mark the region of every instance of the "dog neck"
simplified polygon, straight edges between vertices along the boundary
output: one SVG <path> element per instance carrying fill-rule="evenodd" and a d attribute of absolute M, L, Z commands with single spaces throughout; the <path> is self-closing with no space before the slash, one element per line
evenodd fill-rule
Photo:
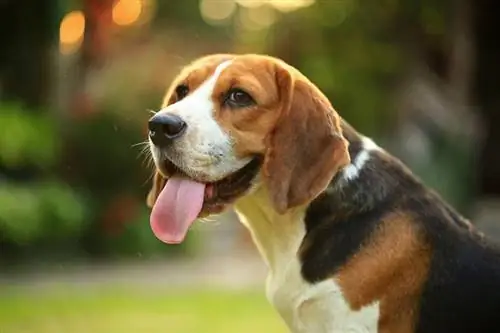
<path fill-rule="evenodd" d="M 269 193 L 264 185 L 259 185 L 249 194 L 239 199 L 235 205 L 235 210 L 241 222 L 247 227 L 258 250 L 272 273 L 276 267 L 280 267 L 284 264 L 283 260 L 288 260 L 295 256 L 300 246 L 305 234 L 305 226 L 303 222 L 303 218 L 305 214 L 305 207 L 301 207 L 292 209 L 283 214 L 277 213 L 270 200 Z"/>

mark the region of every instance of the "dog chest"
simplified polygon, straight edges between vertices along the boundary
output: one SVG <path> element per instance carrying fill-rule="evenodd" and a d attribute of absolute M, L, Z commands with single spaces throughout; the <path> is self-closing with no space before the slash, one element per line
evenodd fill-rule
<path fill-rule="evenodd" d="M 333 279 L 314 284 L 310 284 L 303 280 L 300 274 L 300 265 L 298 260 L 293 260 L 280 270 L 269 273 L 266 286 L 266 296 L 287 324 L 291 332 L 298 333 L 327 333 L 346 332 L 373 333 L 377 332 L 379 312 L 378 304 L 374 304 L 357 311 L 352 311 L 344 298 L 340 289 Z"/>

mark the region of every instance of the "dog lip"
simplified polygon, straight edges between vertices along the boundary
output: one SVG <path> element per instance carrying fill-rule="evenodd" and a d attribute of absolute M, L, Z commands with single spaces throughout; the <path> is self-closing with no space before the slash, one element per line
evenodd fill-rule
<path fill-rule="evenodd" d="M 187 177 L 187 175 L 178 167 L 170 160 L 166 158 L 164 158 L 160 164 L 156 166 L 162 174 L 167 178 L 172 175 L 179 174 L 183 175 Z"/>
<path fill-rule="evenodd" d="M 208 182 L 188 176 L 188 173 L 181 169 L 168 158 L 164 158 L 162 162 L 158 168 L 161 173 L 167 178 L 174 175 L 191 179 L 198 182 L 206 184 L 203 208 L 200 217 L 204 215 L 217 214 L 224 210 L 224 208 L 232 203 L 252 187 L 252 182 L 256 176 L 263 162 L 263 156 L 254 155 L 248 163 L 238 170 L 216 181 Z"/>
<path fill-rule="evenodd" d="M 263 160 L 260 156 L 256 156 L 242 168 L 214 183 L 209 183 L 213 188 L 213 193 L 211 197 L 213 199 L 217 202 L 229 202 L 236 197 L 240 196 L 246 191 L 247 191 L 261 166 Z M 211 203 L 212 200 L 208 200 L 207 203 Z"/>

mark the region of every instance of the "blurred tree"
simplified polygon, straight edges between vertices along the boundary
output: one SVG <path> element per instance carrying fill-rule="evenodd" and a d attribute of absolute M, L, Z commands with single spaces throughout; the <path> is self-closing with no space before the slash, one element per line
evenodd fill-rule
<path fill-rule="evenodd" d="M 64 243 L 64 248 L 68 250 L 75 248 L 66 242 L 68 235 L 78 234 L 83 223 L 85 214 L 83 206 L 78 195 L 54 174 L 60 151 L 57 127 L 53 112 L 49 111 L 53 89 L 54 69 L 51 51 L 56 39 L 58 6 L 58 2 L 4 1 L 0 3 L 0 44 L 2 48 L 0 55 L 0 122 L 3 126 L 0 138 L 0 234 L 0 259 L 12 259 L 24 254 L 28 258 L 35 252 L 39 255 L 47 248 L 61 249 L 56 244 Z"/>
<path fill-rule="evenodd" d="M 471 1 L 474 15 L 474 32 L 476 39 L 476 55 L 477 59 L 476 63 L 477 73 L 475 77 L 474 86 L 476 101 L 480 106 L 481 115 L 483 116 L 486 129 L 485 143 L 481 153 L 481 167 L 478 171 L 481 193 L 486 196 L 500 196 L 500 133 L 496 128 L 500 123 L 500 96 L 499 92 L 500 82 L 500 40 L 497 33 L 498 29 L 497 15 L 499 7 L 495 1 L 481 0 Z"/>
<path fill-rule="evenodd" d="M 55 40 L 57 28 L 55 24 L 57 11 L 53 9 L 57 7 L 57 2 L 51 1 L 8 0 L 0 2 L 0 44 L 2 48 L 0 55 L 0 98 L 8 100 L 21 100 L 34 111 L 41 105 L 46 105 L 51 94 L 51 84 L 52 66 L 50 50 L 50 46 Z"/>
<path fill-rule="evenodd" d="M 2 48 L 0 55 L 0 99 L 6 101 L 12 100 L 14 101 L 21 100 L 28 108 L 21 108 L 22 112 L 42 112 L 41 108 L 47 105 L 51 87 L 51 63 L 49 45 L 54 41 L 55 31 L 53 23 L 53 13 L 50 2 L 38 2 L 9 0 L 0 2 L 0 44 Z M 35 172 L 34 164 L 26 165 L 18 165 L 14 168 L 10 168 L 4 163 L 0 163 L 0 172 L 11 177 L 22 178 L 30 178 Z"/>

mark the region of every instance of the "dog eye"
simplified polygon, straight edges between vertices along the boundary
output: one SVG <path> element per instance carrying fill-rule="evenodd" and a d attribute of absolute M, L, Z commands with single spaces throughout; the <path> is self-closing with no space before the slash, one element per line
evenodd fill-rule
<path fill-rule="evenodd" d="M 240 89 L 235 88 L 230 90 L 229 91 L 226 96 L 227 96 L 225 103 L 232 107 L 246 107 L 255 104 L 255 102 L 251 96 L 246 92 Z"/>
<path fill-rule="evenodd" d="M 189 87 L 186 85 L 182 84 L 178 86 L 177 86 L 175 90 L 177 96 L 177 100 L 181 100 L 188 95 L 189 91 Z"/>

